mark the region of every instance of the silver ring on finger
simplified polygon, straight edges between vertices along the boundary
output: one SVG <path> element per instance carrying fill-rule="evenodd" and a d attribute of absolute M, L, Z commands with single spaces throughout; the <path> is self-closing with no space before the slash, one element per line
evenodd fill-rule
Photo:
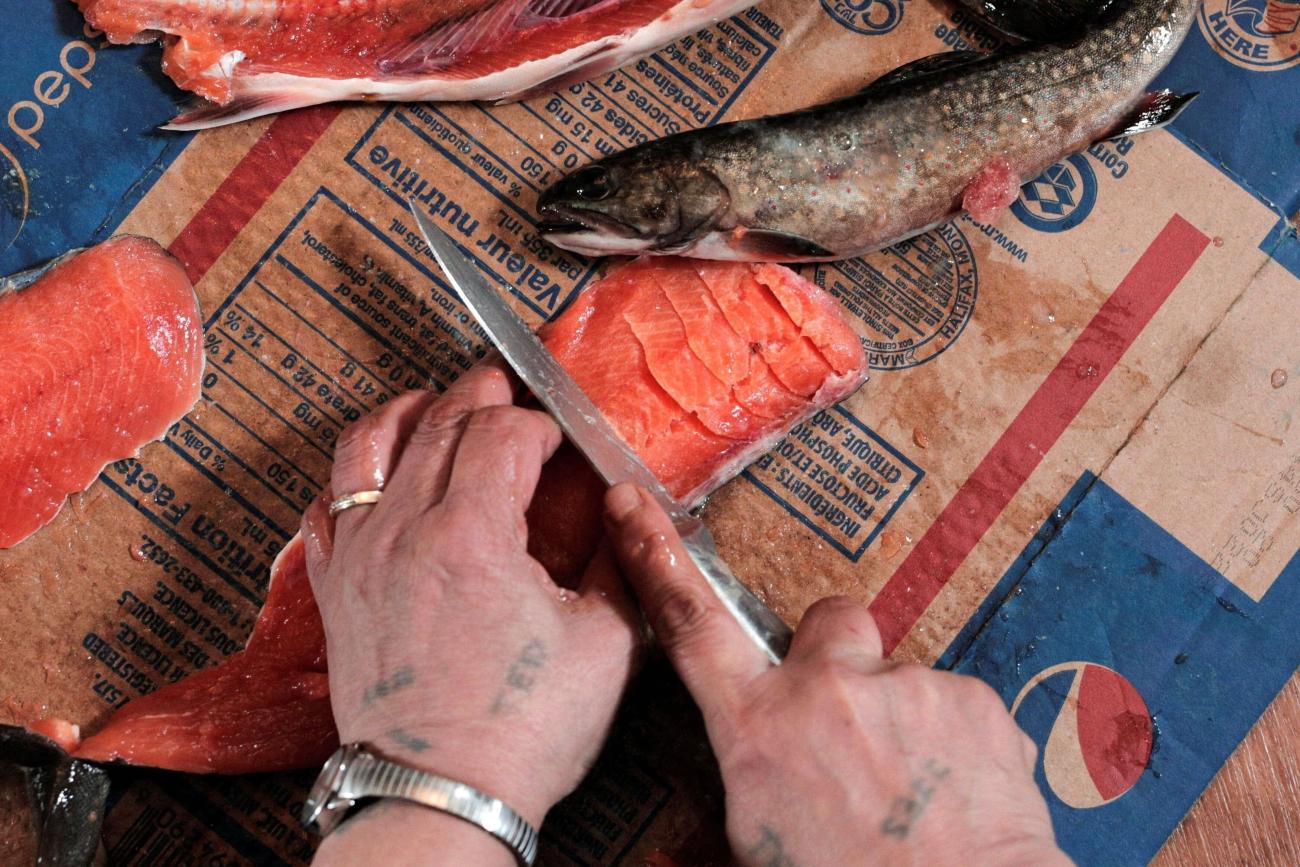
<path fill-rule="evenodd" d="M 378 490 L 368 490 L 345 495 L 332 501 L 329 506 L 329 516 L 334 517 L 346 510 L 356 506 L 376 504 L 380 499 L 382 491 Z"/>

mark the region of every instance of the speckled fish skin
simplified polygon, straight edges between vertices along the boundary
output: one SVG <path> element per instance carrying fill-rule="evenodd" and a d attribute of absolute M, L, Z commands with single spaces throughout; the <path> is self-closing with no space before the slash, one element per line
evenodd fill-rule
<path fill-rule="evenodd" d="M 992 174 L 1003 173 L 1016 188 L 1059 159 L 1121 129 L 1147 99 L 1148 84 L 1168 63 L 1190 28 L 1200 0 L 1133 0 L 1088 28 L 1069 45 L 1025 45 L 897 82 L 884 84 L 837 102 L 801 112 L 693 131 L 637 147 L 582 169 L 543 193 L 538 207 L 548 226 L 551 243 L 586 254 L 670 253 L 704 258 L 781 261 L 823 261 L 850 257 L 889 245 L 960 214 L 965 196 Z"/>

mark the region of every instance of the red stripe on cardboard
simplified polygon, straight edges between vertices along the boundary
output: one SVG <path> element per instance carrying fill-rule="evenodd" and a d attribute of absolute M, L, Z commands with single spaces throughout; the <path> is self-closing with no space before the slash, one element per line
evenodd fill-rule
<path fill-rule="evenodd" d="M 871 603 L 870 608 L 879 626 L 886 655 L 897 647 L 1001 513 L 1200 256 L 1210 239 L 1180 216 L 1174 215 L 1103 305 Z"/>
<path fill-rule="evenodd" d="M 341 110 L 338 106 L 321 106 L 283 114 L 276 118 L 173 241 L 168 250 L 184 264 L 192 283 L 197 284 L 325 131 Z"/>

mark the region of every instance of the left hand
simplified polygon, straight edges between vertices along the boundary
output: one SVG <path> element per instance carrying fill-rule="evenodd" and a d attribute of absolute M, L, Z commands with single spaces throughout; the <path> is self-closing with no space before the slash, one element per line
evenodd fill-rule
<path fill-rule="evenodd" d="M 562 440 L 556 424 L 542 413 L 512 406 L 513 386 L 503 366 L 488 361 L 471 370 L 441 396 L 415 391 L 392 399 L 383 410 L 352 425 L 339 437 L 330 489 L 309 508 L 304 519 L 309 572 L 326 631 L 332 706 L 342 743 L 362 741 L 393 760 L 466 783 L 501 799 L 537 827 L 550 807 L 574 788 L 593 763 L 610 725 L 639 647 L 639 619 L 608 552 L 599 554 L 576 592 L 561 590 L 528 554 L 525 515 L 543 465 Z M 383 489 L 381 501 L 328 517 L 329 498 L 369 489 Z"/>

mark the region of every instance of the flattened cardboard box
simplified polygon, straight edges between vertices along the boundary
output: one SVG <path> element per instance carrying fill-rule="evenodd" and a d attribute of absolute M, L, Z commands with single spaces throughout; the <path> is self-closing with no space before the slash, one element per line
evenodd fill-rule
<path fill-rule="evenodd" d="M 805 424 L 713 498 L 705 514 L 735 570 L 792 623 L 814 599 L 842 592 L 869 602 L 895 655 L 985 676 L 1045 749 L 1038 773 L 1064 847 L 1083 864 L 1118 863 L 1152 855 L 1300 660 L 1293 622 L 1300 585 L 1300 446 L 1290 428 L 1300 385 L 1294 240 L 1283 217 L 1300 205 L 1300 161 L 1203 136 L 1194 110 L 1186 128 L 1097 145 L 1052 167 L 991 225 L 963 218 L 882 253 L 803 271 L 841 300 L 876 369 L 863 392 Z M 483 341 L 411 226 L 404 204 L 412 197 L 508 290 L 519 312 L 536 324 L 557 314 L 602 266 L 544 245 L 534 227 L 534 198 L 554 178 L 592 159 L 681 129 L 799 107 L 844 94 L 905 61 L 946 48 L 996 44 L 957 10 L 899 1 L 815 5 L 777 0 L 685 39 L 618 72 L 515 106 L 326 107 L 199 135 L 187 147 L 128 128 L 125 138 L 150 142 L 120 200 L 135 205 L 120 227 L 167 243 L 195 277 L 207 327 L 204 399 L 162 442 L 112 466 L 45 531 L 1 557 L 5 720 L 58 714 L 92 728 L 120 704 L 241 648 L 265 591 L 271 561 L 321 487 L 340 428 L 406 388 L 448 384 L 482 355 Z M 600 766 L 544 827 L 545 864 L 725 864 L 719 783 L 695 712 L 669 672 L 657 665 L 639 679 Z M 120 775 L 104 833 L 112 863 L 305 863 L 314 846 L 294 818 L 313 773 L 210 779 L 139 770 Z M 114 230 L 117 212 L 66 199 L 39 176 L 25 188 L 49 200 L 4 254 L 17 267 Z M 1214 5 L 1166 77 L 1229 93 L 1243 75 L 1288 113 L 1295 63 L 1256 74 L 1218 59 L 1225 13 Z M 98 53 L 107 75 L 145 69 L 157 58 L 138 48 L 133 56 Z M 120 87 L 159 96 L 147 110 L 166 116 L 173 94 L 129 77 Z M 1186 53 L 1207 54 L 1219 67 L 1185 69 Z M 0 138 L 28 168 L 42 155 Z M 52 117 L 42 134 L 78 135 Z M 1203 155 L 1235 160 L 1223 172 Z"/>

